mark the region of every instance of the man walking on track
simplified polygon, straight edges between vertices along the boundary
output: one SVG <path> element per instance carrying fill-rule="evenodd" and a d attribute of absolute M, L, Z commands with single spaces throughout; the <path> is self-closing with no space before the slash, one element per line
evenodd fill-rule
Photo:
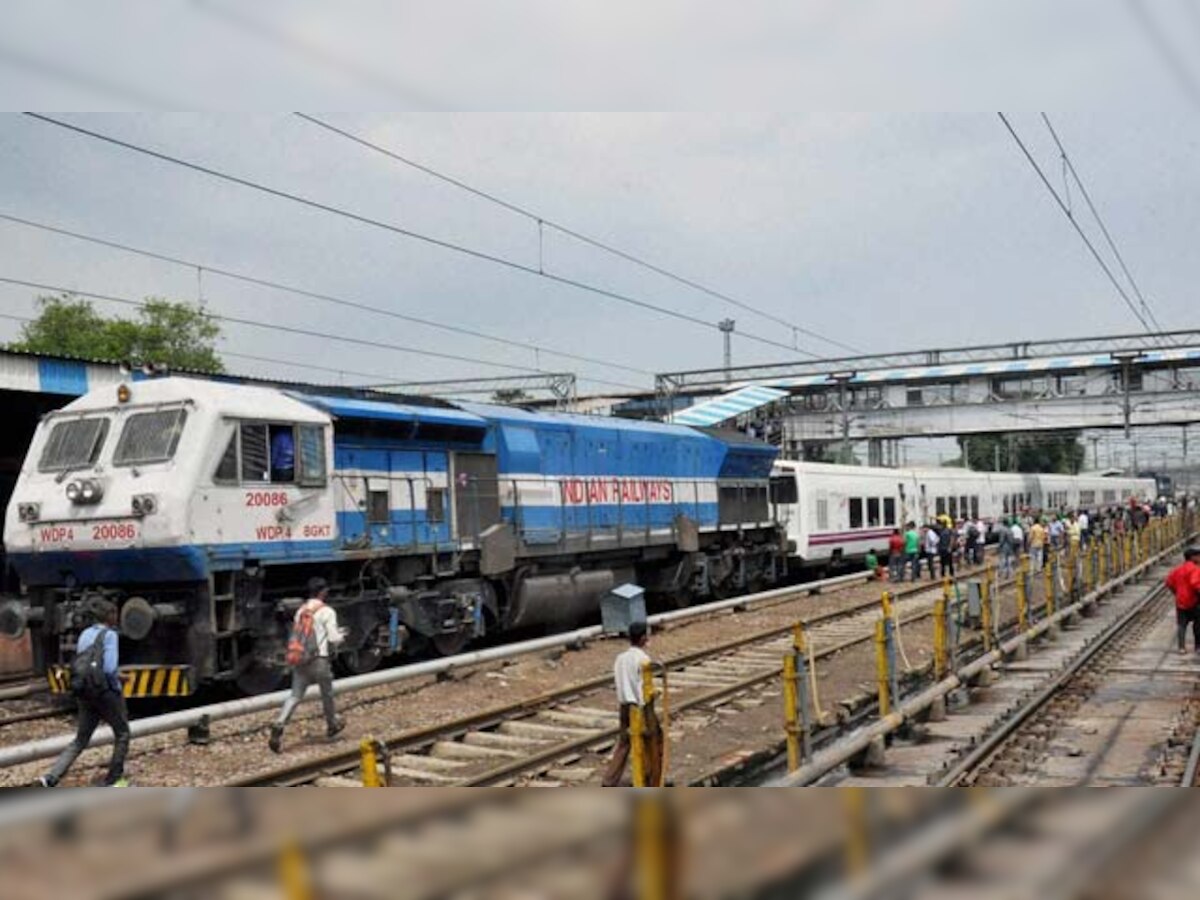
<path fill-rule="evenodd" d="M 284 730 L 312 683 L 319 687 L 328 736 L 333 739 L 345 729 L 345 722 L 337 717 L 334 701 L 331 664 L 331 649 L 344 641 L 344 635 L 338 624 L 336 612 L 326 604 L 329 586 L 321 579 L 313 579 L 309 585 L 311 598 L 304 603 L 296 613 L 287 650 L 287 663 L 292 669 L 292 681 L 291 694 L 284 703 L 279 719 L 272 728 L 268 744 L 272 752 L 281 753 Z"/>
<path fill-rule="evenodd" d="M 629 626 L 629 648 L 617 657 L 614 668 L 616 690 L 620 711 L 620 734 L 609 766 L 604 775 L 603 787 L 619 787 L 627 764 L 632 745 L 630 735 L 631 715 L 634 705 L 645 709 L 644 722 L 648 760 L 646 777 L 649 786 L 658 786 L 662 780 L 663 742 L 661 728 L 651 702 L 647 704 L 643 689 L 643 667 L 652 661 L 645 649 L 649 641 L 646 622 L 636 621 Z"/>
<path fill-rule="evenodd" d="M 55 787 L 90 743 L 100 720 L 108 723 L 114 734 L 113 750 L 104 786 L 125 787 L 124 766 L 130 743 L 130 732 L 124 697 L 119 676 L 119 638 L 117 629 L 118 615 L 117 607 L 109 601 L 100 601 L 94 609 L 95 623 L 81 633 L 77 642 L 75 659 L 71 668 L 71 689 L 79 705 L 77 732 L 73 741 L 61 754 L 49 773 L 36 782 L 43 787 Z"/>
<path fill-rule="evenodd" d="M 1186 654 L 1186 637 L 1189 624 L 1192 628 L 1196 652 L 1200 654 L 1200 567 L 1195 562 L 1200 555 L 1200 551 L 1189 548 L 1185 553 L 1185 562 L 1171 571 L 1167 577 L 1166 584 L 1175 594 L 1176 604 L 1178 652 L 1182 655 Z"/>

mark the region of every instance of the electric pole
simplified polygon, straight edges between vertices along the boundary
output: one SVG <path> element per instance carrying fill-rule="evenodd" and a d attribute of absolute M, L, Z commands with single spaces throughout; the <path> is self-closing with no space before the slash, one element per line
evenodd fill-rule
<path fill-rule="evenodd" d="M 731 319 L 725 319 L 718 323 L 719 330 L 722 332 L 724 341 L 724 366 L 726 383 L 732 382 L 732 338 L 735 328 L 735 320 Z"/>

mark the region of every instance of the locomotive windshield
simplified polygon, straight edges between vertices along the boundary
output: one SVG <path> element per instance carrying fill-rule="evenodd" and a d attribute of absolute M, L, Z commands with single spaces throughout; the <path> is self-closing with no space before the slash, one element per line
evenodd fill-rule
<path fill-rule="evenodd" d="M 173 458 L 180 439 L 187 415 L 185 409 L 172 409 L 131 415 L 125 424 L 114 455 L 114 466 L 142 465 L 165 462 Z"/>
<path fill-rule="evenodd" d="M 110 425 L 109 418 L 94 417 L 60 422 L 54 425 L 40 459 L 39 472 L 60 472 L 94 465 L 104 445 Z"/>

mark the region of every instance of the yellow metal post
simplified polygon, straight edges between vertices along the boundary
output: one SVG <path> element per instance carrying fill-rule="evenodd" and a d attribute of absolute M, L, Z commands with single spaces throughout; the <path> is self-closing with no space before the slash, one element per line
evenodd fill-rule
<path fill-rule="evenodd" d="M 646 787 L 647 776 L 646 767 L 646 732 L 643 707 L 634 704 L 630 709 L 630 737 L 632 776 L 633 787 L 642 788 Z"/>
<path fill-rule="evenodd" d="M 374 738 L 368 736 L 363 738 L 360 744 L 361 768 L 361 778 L 363 787 L 372 788 L 384 787 L 379 772 L 379 760 L 377 750 L 377 743 Z"/>
<path fill-rule="evenodd" d="M 844 788 L 840 793 L 844 802 L 846 814 L 846 873 L 849 879 L 859 879 L 869 872 L 870 838 L 869 812 L 867 804 L 867 789 L 859 787 Z"/>
<path fill-rule="evenodd" d="M 883 617 L 888 620 L 892 620 L 894 616 L 893 598 L 891 592 L 884 591 L 881 598 L 882 612 Z"/>
<path fill-rule="evenodd" d="M 1016 583 L 1016 599 L 1019 629 L 1023 633 L 1029 629 L 1028 609 L 1029 599 L 1027 595 L 1027 589 L 1030 566 L 1030 560 L 1028 554 L 1021 554 Z"/>
<path fill-rule="evenodd" d="M 888 716 L 891 710 L 889 685 L 890 681 L 887 647 L 887 622 L 881 618 L 876 623 L 874 640 L 876 649 L 877 677 L 879 704 L 881 716 Z"/>
<path fill-rule="evenodd" d="M 947 602 L 944 597 L 935 602 L 934 613 L 934 658 L 935 680 L 941 681 L 948 673 L 948 637 L 946 623 Z"/>
<path fill-rule="evenodd" d="M 292 840 L 283 849 L 278 862 L 278 873 L 285 900 L 314 900 L 315 894 L 307 859 L 300 845 Z"/>
<path fill-rule="evenodd" d="M 639 797 L 635 805 L 634 839 L 635 843 L 634 857 L 636 861 L 635 893 L 639 900 L 666 900 L 678 896 L 676 888 L 677 874 L 674 870 L 674 863 L 678 855 L 672 847 L 676 831 L 671 824 L 667 805 L 669 798 L 663 791 L 656 794 Z"/>
<path fill-rule="evenodd" d="M 1047 617 L 1053 616 L 1055 612 L 1054 591 L 1054 566 L 1051 564 L 1044 567 L 1043 572 L 1045 609 Z M 1049 553 L 1049 547 L 1046 552 Z"/>
<path fill-rule="evenodd" d="M 1065 580 L 1065 591 L 1068 602 L 1073 601 L 1076 584 L 1077 553 L 1074 544 L 1070 544 L 1066 554 L 1067 568 L 1067 572 Z M 1062 562 L 1062 557 L 1060 554 L 1060 567 Z"/>
<path fill-rule="evenodd" d="M 991 652 L 993 643 L 992 613 L 990 581 L 986 575 L 981 584 L 981 625 L 983 633 L 983 639 L 985 652 Z"/>
<path fill-rule="evenodd" d="M 783 667 L 785 718 L 785 727 L 788 763 L 788 772 L 794 772 L 799 769 L 801 758 L 799 716 L 798 681 L 795 654 L 789 653 L 784 656 Z"/>

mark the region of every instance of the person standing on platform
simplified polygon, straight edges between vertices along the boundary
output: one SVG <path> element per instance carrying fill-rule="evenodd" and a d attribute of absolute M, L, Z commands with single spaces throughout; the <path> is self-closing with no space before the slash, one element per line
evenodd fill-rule
<path fill-rule="evenodd" d="M 925 533 L 924 556 L 928 564 L 931 581 L 936 580 L 935 563 L 940 553 L 940 539 L 942 527 L 940 523 L 934 522 L 929 525 Z"/>
<path fill-rule="evenodd" d="M 998 537 L 998 550 L 1000 561 L 1000 577 L 1005 578 L 1011 577 L 1013 573 L 1013 560 L 1015 554 L 1012 531 L 1005 522 L 999 521 L 996 526 Z"/>
<path fill-rule="evenodd" d="M 909 522 L 906 527 L 904 538 L 905 567 L 911 570 L 912 581 L 916 582 L 919 578 L 922 546 L 921 535 L 914 522 Z M 903 580 L 903 570 L 899 580 Z"/>
<path fill-rule="evenodd" d="M 620 719 L 620 735 L 614 749 L 611 761 L 604 774 L 603 787 L 618 787 L 625 772 L 632 746 L 630 733 L 633 707 L 637 706 L 644 710 L 644 723 L 648 760 L 646 776 L 649 786 L 657 786 L 661 783 L 663 756 L 663 738 L 652 700 L 648 703 L 644 694 L 643 667 L 652 662 L 647 650 L 649 637 L 647 623 L 635 620 L 629 627 L 629 648 L 618 656 L 614 664 L 614 676 Z"/>
<path fill-rule="evenodd" d="M 938 534 L 938 543 L 937 550 L 940 563 L 942 578 L 955 577 L 954 558 L 954 553 L 957 536 L 956 531 L 951 527 L 942 526 Z"/>
<path fill-rule="evenodd" d="M 1192 630 L 1196 653 L 1200 654 L 1200 567 L 1195 563 L 1200 551 L 1190 548 L 1186 551 L 1183 564 L 1172 570 L 1166 578 L 1166 585 L 1174 593 L 1176 600 L 1176 610 L 1178 653 L 1182 655 L 1186 654 L 1186 637 L 1189 624 Z"/>
<path fill-rule="evenodd" d="M 895 583 L 903 581 L 906 562 L 906 541 L 899 529 L 895 529 L 889 539 L 888 564 L 890 582 Z"/>
<path fill-rule="evenodd" d="M 1044 567 L 1046 556 L 1045 552 L 1047 537 L 1047 531 L 1041 520 L 1035 519 L 1030 528 L 1029 541 L 1029 547 L 1033 572 L 1041 571 Z"/>

